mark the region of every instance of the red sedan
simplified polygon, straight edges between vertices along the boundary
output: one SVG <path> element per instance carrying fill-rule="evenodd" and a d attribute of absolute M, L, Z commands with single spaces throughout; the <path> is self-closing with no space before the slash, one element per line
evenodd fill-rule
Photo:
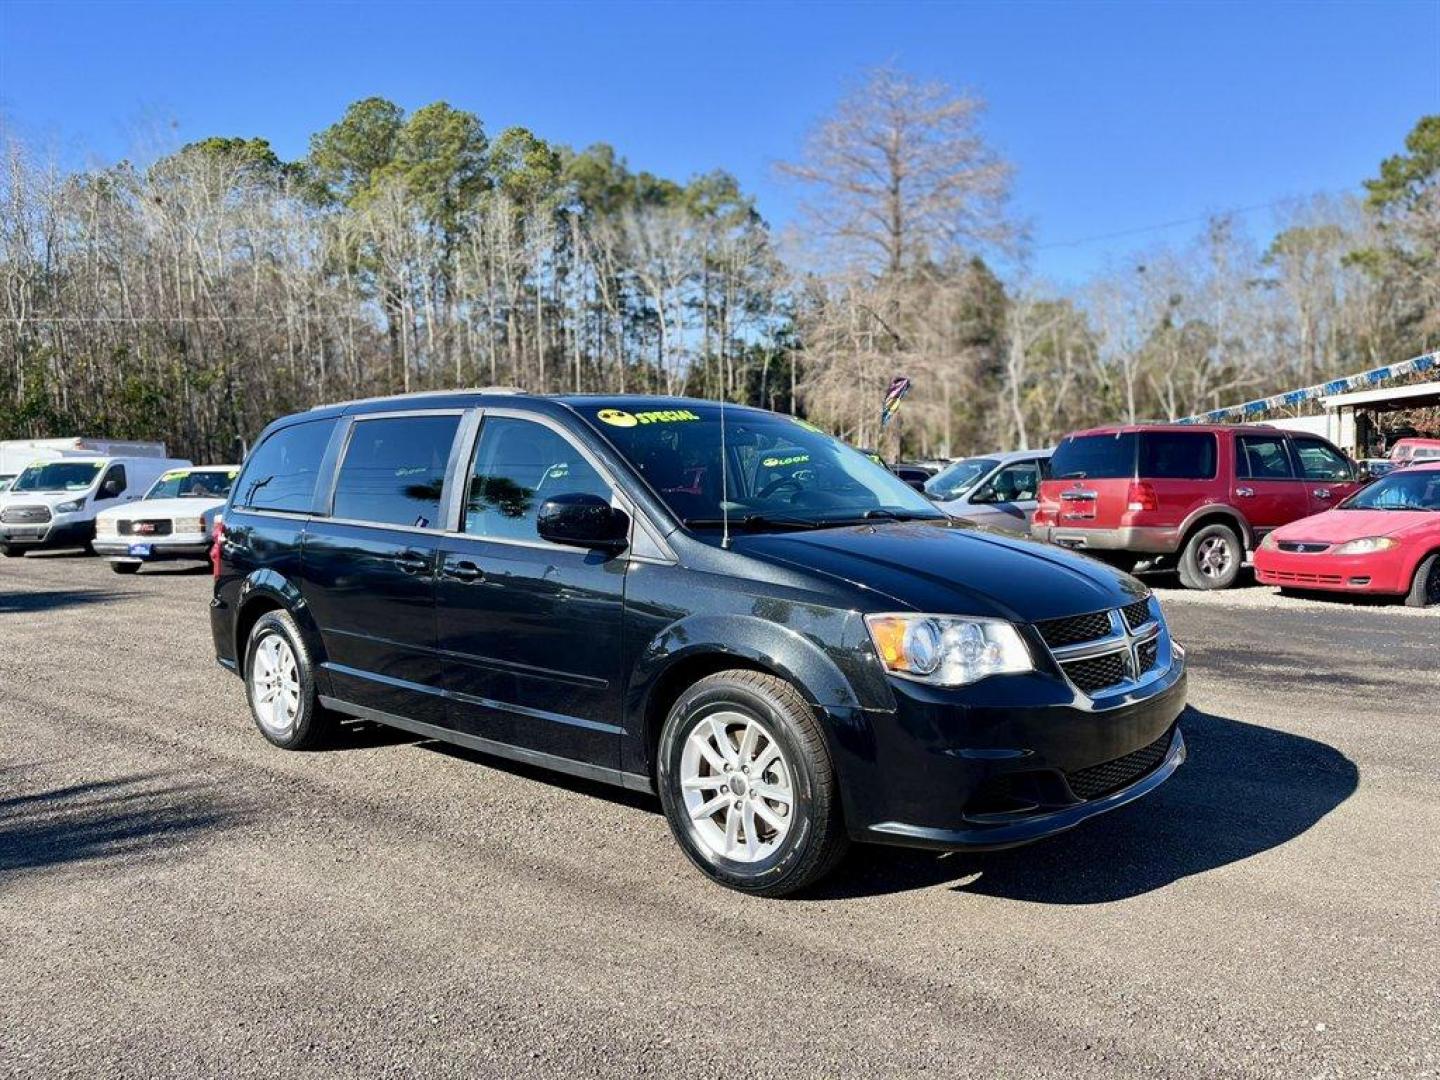
<path fill-rule="evenodd" d="M 1336 508 L 1277 529 L 1267 536 L 1253 558 L 1258 580 L 1265 584 L 1284 587 L 1378 594 L 1404 595 L 1411 606 L 1422 607 L 1440 604 L 1440 464 L 1416 464 L 1390 474 L 1355 493 Z"/>

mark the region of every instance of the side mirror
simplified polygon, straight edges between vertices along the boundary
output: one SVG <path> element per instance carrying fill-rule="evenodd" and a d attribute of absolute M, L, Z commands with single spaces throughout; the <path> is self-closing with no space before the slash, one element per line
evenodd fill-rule
<path fill-rule="evenodd" d="M 590 493 L 570 493 L 553 496 L 541 505 L 537 519 L 537 532 L 542 538 L 555 543 L 573 546 L 619 550 L 626 546 L 630 520 L 625 513 L 614 508 L 604 499 Z"/>
<path fill-rule="evenodd" d="M 118 480 L 114 479 L 107 479 L 102 484 L 98 492 L 98 498 L 105 499 L 118 497 L 122 493 L 122 489 Z"/>

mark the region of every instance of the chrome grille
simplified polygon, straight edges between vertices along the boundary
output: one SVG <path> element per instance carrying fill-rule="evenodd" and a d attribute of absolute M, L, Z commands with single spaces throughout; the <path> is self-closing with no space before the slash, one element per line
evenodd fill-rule
<path fill-rule="evenodd" d="M 172 532 L 172 522 L 166 518 L 153 520 L 131 521 L 121 520 L 118 524 L 118 531 L 120 535 L 127 536 L 136 535 L 159 536 L 169 536 Z"/>
<path fill-rule="evenodd" d="M 1149 598 L 1147 598 L 1125 606 L 1121 610 L 1127 626 L 1133 631 L 1148 622 L 1152 621 Z"/>
<path fill-rule="evenodd" d="M 1046 644 L 1053 649 L 1094 641 L 1109 636 L 1112 631 L 1110 615 L 1108 611 L 1037 622 L 1036 627 Z"/>
<path fill-rule="evenodd" d="M 52 516 L 48 507 L 42 506 L 10 506 L 0 512 L 0 522 L 12 524 L 41 524 L 49 522 Z"/>
<path fill-rule="evenodd" d="M 1080 799 L 1088 800 L 1100 797 L 1124 787 L 1151 772 L 1162 762 L 1172 739 L 1172 730 L 1167 730 L 1162 736 L 1150 744 L 1113 760 L 1067 773 L 1066 778 L 1073 793 Z"/>

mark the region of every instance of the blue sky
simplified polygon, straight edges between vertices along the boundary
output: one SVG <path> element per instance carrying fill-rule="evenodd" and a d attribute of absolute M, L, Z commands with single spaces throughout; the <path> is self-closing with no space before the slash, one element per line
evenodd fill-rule
<path fill-rule="evenodd" d="M 1134 248 L 1185 240 L 1195 225 L 1111 236 L 1222 210 L 1359 187 L 1423 113 L 1440 111 L 1440 1 L 1354 4 L 1018 3 L 1001 4 L 515 3 L 41 3 L 0 0 L 0 114 L 18 133 L 75 165 L 213 135 L 264 135 L 284 157 L 302 156 L 310 133 L 332 123 L 355 98 L 381 94 L 410 109 L 440 98 L 478 113 L 491 133 L 516 123 L 573 146 L 608 140 L 637 168 L 682 178 L 719 166 L 734 172 L 773 222 L 784 224 L 793 215 L 795 194 L 774 176 L 773 163 L 794 153 L 805 131 L 863 69 L 884 61 L 977 90 L 988 99 L 987 136 L 1018 168 L 1013 208 L 1031 223 L 1040 273 L 1071 284 Z M 1269 210 L 1244 218 L 1258 235 L 1271 225 Z"/>

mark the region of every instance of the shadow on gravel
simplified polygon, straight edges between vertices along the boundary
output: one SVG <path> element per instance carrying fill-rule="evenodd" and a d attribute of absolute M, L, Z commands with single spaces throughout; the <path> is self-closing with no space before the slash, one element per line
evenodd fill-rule
<path fill-rule="evenodd" d="M 228 824 L 235 816 L 234 810 L 225 807 L 201 786 L 165 784 L 159 775 L 137 775 L 0 798 L 0 883 L 19 872 L 76 863 L 150 856 Z"/>
<path fill-rule="evenodd" d="M 112 592 L 77 590 L 51 590 L 45 591 L 0 592 L 0 614 L 30 614 L 47 612 L 67 608 L 107 604 L 131 598 L 140 594 L 133 592 Z"/>
<path fill-rule="evenodd" d="M 1000 852 L 939 855 L 874 847 L 856 849 L 841 871 L 808 898 L 833 899 L 882 894 L 949 883 L 956 890 L 1036 903 L 1072 905 L 1111 902 L 1132 897 L 1275 848 L 1303 834 L 1356 790 L 1359 774 L 1355 764 L 1336 749 L 1322 742 L 1189 709 L 1180 719 L 1190 755 L 1176 775 L 1145 799 L 1097 818 L 1068 833 L 1029 846 Z"/>

